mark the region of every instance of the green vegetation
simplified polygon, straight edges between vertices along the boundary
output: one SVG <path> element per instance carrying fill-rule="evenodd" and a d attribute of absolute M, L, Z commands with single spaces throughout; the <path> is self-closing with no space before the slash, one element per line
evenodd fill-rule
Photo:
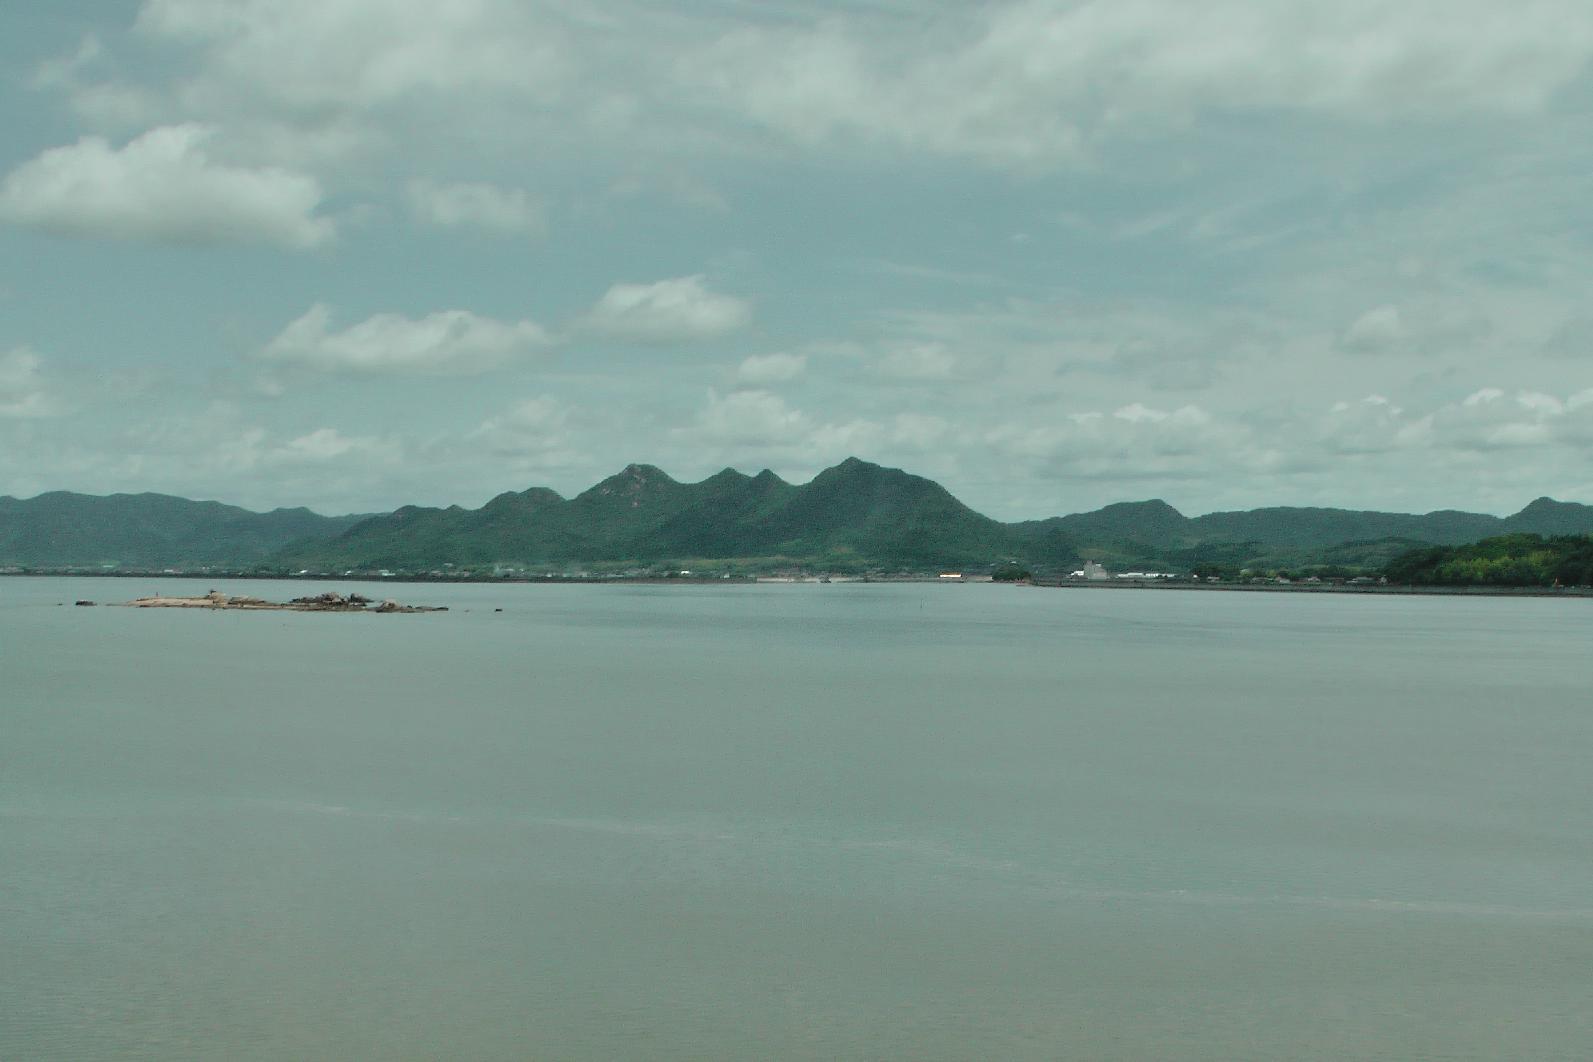
<path fill-rule="evenodd" d="M 1006 524 L 976 513 L 931 480 L 852 458 L 797 486 L 766 470 L 750 477 L 729 468 L 699 483 L 680 483 L 652 465 L 635 464 L 571 499 L 543 487 L 501 494 L 478 509 L 407 507 L 371 517 L 323 517 L 302 508 L 255 513 L 229 506 L 150 494 L 97 497 L 55 492 L 24 501 L 0 497 L 0 568 L 222 569 L 263 574 L 375 572 L 448 578 L 682 577 L 733 578 L 771 572 L 895 575 L 952 569 L 1015 578 L 1055 579 L 1093 559 L 1113 571 L 1163 571 L 1223 579 L 1347 580 L 1379 575 L 1414 551 L 1456 545 L 1503 534 L 1560 535 L 1593 533 L 1593 507 L 1541 498 L 1510 518 L 1450 511 L 1416 515 L 1315 508 L 1275 508 L 1187 517 L 1162 500 L 1130 502 L 1063 517 Z M 1540 568 L 1510 569 L 1504 562 L 1424 578 L 1470 580 L 1527 579 Z"/>
<path fill-rule="evenodd" d="M 1538 534 L 1518 533 L 1493 537 L 1469 545 L 1425 548 L 1410 551 L 1390 562 L 1384 573 L 1391 583 L 1444 586 L 1593 586 L 1593 535 L 1560 535 L 1546 538 Z"/>
<path fill-rule="evenodd" d="M 996 567 L 992 574 L 992 580 L 999 582 L 1019 582 L 1031 580 L 1033 576 L 1031 570 L 1015 561 L 1006 561 Z"/>
<path fill-rule="evenodd" d="M 1015 557 L 1056 570 L 1076 561 L 1071 544 L 1054 536 L 1030 536 L 972 511 L 932 481 L 853 458 L 823 472 L 806 485 L 790 485 L 768 470 L 750 477 L 729 468 L 697 484 L 681 484 L 651 465 L 633 465 L 570 500 L 544 489 L 500 496 L 479 510 L 407 508 L 362 522 L 333 540 L 303 543 L 272 559 L 283 568 L 434 570 L 445 564 L 471 569 L 498 566 L 539 573 L 576 565 L 643 574 L 662 558 L 699 558 L 699 564 L 679 564 L 695 573 L 803 568 L 841 573 L 923 571 L 947 567 L 989 568 L 999 557 Z"/>
<path fill-rule="evenodd" d="M 363 520 L 365 516 L 324 517 L 301 507 L 258 513 L 233 506 L 150 493 L 94 496 L 54 491 L 26 500 L 0 496 L 0 566 L 41 567 L 178 567 L 233 566 L 257 564 L 294 541 L 329 539 Z"/>

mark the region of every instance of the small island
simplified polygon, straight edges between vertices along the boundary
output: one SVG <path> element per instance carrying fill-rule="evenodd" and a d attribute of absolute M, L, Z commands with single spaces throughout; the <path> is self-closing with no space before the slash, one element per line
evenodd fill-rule
<path fill-rule="evenodd" d="M 390 599 L 379 602 L 356 593 L 345 595 L 334 592 L 326 592 L 318 595 L 295 598 L 287 602 L 272 602 L 258 597 L 232 596 L 211 589 L 205 596 L 189 597 L 149 596 L 126 602 L 124 607 L 145 608 L 198 608 L 216 610 L 330 612 L 413 613 L 448 611 L 446 607 L 404 605 Z"/>

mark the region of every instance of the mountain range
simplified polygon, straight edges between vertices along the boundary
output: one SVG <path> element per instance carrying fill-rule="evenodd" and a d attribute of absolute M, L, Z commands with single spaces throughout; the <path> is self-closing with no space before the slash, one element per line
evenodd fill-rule
<path fill-rule="evenodd" d="M 974 512 L 933 480 L 851 458 L 796 486 L 765 470 L 751 477 L 729 468 L 698 483 L 681 483 L 652 465 L 634 464 L 570 499 L 542 487 L 502 494 L 477 509 L 406 506 L 391 513 L 326 517 L 301 508 L 263 512 L 154 494 L 95 496 L 57 492 L 23 500 L 0 496 L 0 566 L 40 569 L 75 567 L 421 571 L 640 567 L 709 562 L 757 568 L 800 566 L 844 571 L 985 568 L 1006 560 L 1051 572 L 1093 558 L 1111 564 L 1189 569 L 1207 565 L 1379 565 L 1414 546 L 1462 544 L 1509 532 L 1593 533 L 1593 506 L 1540 498 L 1509 518 L 1447 510 L 1420 515 L 1321 508 L 1279 507 L 1187 517 L 1161 500 L 1133 502 L 1051 519 L 1003 523 Z"/>
<path fill-rule="evenodd" d="M 198 501 L 152 493 L 99 496 L 52 491 L 26 500 L 0 495 L 0 566 L 39 568 L 96 567 L 105 565 L 128 568 L 241 566 L 257 565 L 294 542 L 329 539 L 367 519 L 364 515 L 325 517 L 304 508 L 283 508 L 261 513 L 212 501 Z"/>

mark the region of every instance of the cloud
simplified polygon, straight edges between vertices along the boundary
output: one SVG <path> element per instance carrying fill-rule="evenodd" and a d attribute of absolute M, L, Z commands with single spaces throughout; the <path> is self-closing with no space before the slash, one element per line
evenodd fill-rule
<path fill-rule="evenodd" d="M 27 418 L 49 416 L 59 411 L 56 403 L 49 397 L 41 370 L 42 360 L 37 353 L 27 347 L 18 347 L 0 355 L 0 417 Z"/>
<path fill-rule="evenodd" d="M 815 425 L 804 413 L 791 407 L 779 395 L 763 390 L 743 390 L 724 395 L 710 390 L 706 406 L 691 431 L 702 442 L 766 447 L 790 445 L 803 441 L 814 429 Z"/>
<path fill-rule="evenodd" d="M 576 149 L 597 143 L 661 161 L 700 158 L 704 149 L 761 154 L 771 145 L 950 156 L 1004 169 L 1045 169 L 1091 162 L 1106 146 L 1187 128 L 1202 116 L 1311 116 L 1366 125 L 1541 113 L 1579 79 L 1593 53 L 1593 17 L 1581 0 L 1525 0 L 1506 9 L 1485 0 L 1349 0 L 1331 7 L 1300 0 L 1211 0 L 1028 0 L 980 5 L 783 5 L 691 5 L 673 10 L 641 2 L 599 15 L 572 4 L 527 4 L 506 0 L 145 0 L 133 37 L 184 58 L 154 86 L 91 80 L 100 52 L 64 57 L 40 75 L 67 93 L 84 116 L 159 112 L 171 120 L 218 120 L 259 143 L 262 158 L 325 158 L 374 147 L 412 152 L 421 139 L 439 145 L 470 139 Z"/>
<path fill-rule="evenodd" d="M 710 389 L 706 403 L 691 421 L 669 433 L 673 441 L 687 447 L 691 462 L 701 464 L 706 454 L 711 464 L 734 464 L 740 461 L 779 463 L 813 471 L 852 455 L 867 455 L 886 460 L 893 453 L 911 457 L 935 452 L 954 430 L 950 421 L 930 414 L 904 413 L 880 420 L 863 417 L 828 422 L 792 406 L 784 397 L 763 389 L 742 389 L 723 394 Z"/>
<path fill-rule="evenodd" d="M 908 381 L 942 381 L 954 378 L 959 368 L 958 358 L 944 345 L 934 342 L 913 342 L 899 345 L 883 354 L 873 365 L 879 375 L 892 379 Z"/>
<path fill-rule="evenodd" d="M 261 357 L 270 362 L 320 371 L 362 374 L 471 374 L 486 371 L 526 352 L 546 346 L 550 339 L 534 321 L 502 322 L 461 310 L 438 311 L 417 320 L 394 314 L 378 314 L 340 331 L 330 329 L 331 308 L 318 303 L 289 325 L 261 351 Z"/>
<path fill-rule="evenodd" d="M 203 150 L 210 130 L 190 124 L 155 128 L 117 149 L 102 137 L 86 136 L 73 145 L 50 149 L 13 170 L 0 185 L 0 219 L 67 235 L 186 244 L 264 243 L 299 250 L 319 246 L 334 237 L 333 221 L 315 214 L 323 195 L 314 178 L 274 167 L 251 169 L 215 163 Z"/>
<path fill-rule="evenodd" d="M 369 436 L 349 436 L 335 428 L 323 427 L 291 439 L 277 447 L 265 450 L 261 459 L 266 463 L 300 463 L 311 464 L 337 461 L 355 455 L 386 460 L 397 458 L 397 447 L 389 441 Z"/>
<path fill-rule="evenodd" d="M 1537 449 L 1540 456 L 1534 460 L 1548 460 L 1547 448 L 1558 447 L 1577 453 L 1593 440 L 1593 389 L 1562 396 L 1531 390 L 1508 391 L 1497 387 L 1482 387 L 1456 402 L 1430 406 L 1424 411 L 1410 411 L 1379 394 L 1370 395 L 1357 402 L 1338 402 L 1331 408 L 1316 438 L 1329 452 L 1345 455 L 1387 455 L 1401 450 L 1453 454 L 1473 461 L 1496 452 Z"/>
<path fill-rule="evenodd" d="M 1039 463 L 1049 475 L 1061 478 L 1133 481 L 1195 479 L 1224 475 L 1236 470 L 1256 471 L 1278 460 L 1248 427 L 1230 420 L 1220 420 L 1202 407 L 1191 404 L 1168 410 L 1133 403 L 1109 413 L 1098 410 L 1073 413 L 1036 426 L 1012 422 L 987 431 L 985 441 L 1005 456 Z"/>
<path fill-rule="evenodd" d="M 345 425 L 323 425 L 306 430 L 273 428 L 253 420 L 245 406 L 217 400 L 192 410 L 171 410 L 154 419 L 138 421 L 117 430 L 115 448 L 84 452 L 71 446 L 57 460 L 70 469 L 71 479 L 92 492 L 130 488 L 167 491 L 190 497 L 210 497 L 248 506 L 311 505 L 323 512 L 367 511 L 381 507 L 374 497 L 411 466 L 404 445 L 397 437 L 356 432 Z"/>
<path fill-rule="evenodd" d="M 1316 437 L 1328 453 L 1340 455 L 1373 455 L 1428 445 L 1431 439 L 1432 417 L 1406 417 L 1404 409 L 1380 394 L 1371 394 L 1355 402 L 1340 401 L 1332 406 Z"/>
<path fill-rule="evenodd" d="M 490 88 L 532 96 L 555 90 L 569 64 L 570 51 L 553 17 L 539 16 L 526 5 L 500 0 L 471 0 L 443 5 L 423 0 L 145 0 L 135 27 L 146 38 L 198 47 L 204 61 L 188 92 L 259 93 L 280 106 L 303 112 L 378 107 L 405 102 L 429 93 Z"/>
<path fill-rule="evenodd" d="M 1458 404 L 1443 406 L 1431 413 L 1430 445 L 1436 448 L 1475 454 L 1556 446 L 1573 447 L 1580 451 L 1593 437 L 1593 409 L 1585 408 L 1581 392 L 1565 398 L 1525 389 L 1509 394 L 1500 388 L 1488 387 L 1475 392 Z"/>
<path fill-rule="evenodd" d="M 425 0 L 144 0 L 124 48 L 130 54 L 153 51 L 162 58 L 155 75 L 121 74 L 110 60 L 98 80 L 71 56 L 54 63 L 55 81 L 80 117 L 115 128 L 128 116 L 167 121 L 203 121 L 223 126 L 240 157 L 318 167 L 370 161 L 389 151 L 410 158 L 432 149 L 557 137 L 567 128 L 589 124 L 571 112 L 599 109 L 606 101 L 608 78 L 571 89 L 590 52 L 605 50 L 605 19 L 509 0 L 469 0 L 441 4 Z M 580 48 L 571 35 L 585 26 Z"/>
<path fill-rule="evenodd" d="M 495 457 L 513 460 L 519 467 L 549 467 L 566 465 L 577 457 L 571 450 L 568 413 L 560 403 L 551 397 L 543 396 L 523 400 L 504 412 L 484 421 L 465 438 L 472 448 L 484 448 Z"/>
<path fill-rule="evenodd" d="M 790 405 L 782 396 L 765 390 L 739 390 L 724 394 L 710 389 L 706 404 L 691 422 L 670 432 L 673 441 L 684 444 L 697 462 L 709 454 L 713 463 L 732 464 L 744 460 L 793 463 L 811 469 L 855 453 L 874 453 L 885 437 L 880 424 L 864 419 L 841 422 L 823 422 Z"/>
<path fill-rule="evenodd" d="M 540 233 L 545 225 L 543 205 L 521 189 L 508 189 L 485 183 L 440 184 L 418 179 L 408 185 L 408 205 L 414 217 L 425 224 L 443 228 L 471 227 L 502 234 Z"/>
<path fill-rule="evenodd" d="M 736 377 L 738 384 L 757 386 L 790 381 L 800 376 L 806 371 L 807 355 L 784 353 L 765 354 L 746 357 L 737 368 Z"/>
<path fill-rule="evenodd" d="M 664 344 L 717 339 L 744 328 L 751 321 L 751 306 L 746 300 L 714 292 L 707 288 L 700 274 L 644 284 L 615 284 L 599 299 L 581 323 L 582 329 L 602 337 L 649 344 Z"/>
<path fill-rule="evenodd" d="M 1582 73 L 1593 50 L 1593 18 L 1575 1 L 1529 3 L 1507 11 L 1483 2 L 1460 4 L 1423 0 L 1394 6 L 1359 0 L 1328 7 L 1303 2 L 1235 0 L 1195 5 L 1173 0 L 1031 0 L 964 10 L 949 8 L 910 23 L 878 17 L 830 17 L 811 25 L 752 26 L 725 33 L 702 55 L 681 56 L 680 75 L 722 106 L 805 145 L 837 141 L 974 157 L 1003 166 L 1049 165 L 1080 158 L 1096 140 L 1181 124 L 1197 113 L 1300 112 L 1369 122 L 1470 113 L 1511 114 L 1539 110 Z"/>
<path fill-rule="evenodd" d="M 1386 352 L 1399 343 L 1405 332 L 1399 307 L 1392 305 L 1383 305 L 1367 311 L 1357 318 L 1345 332 L 1342 338 L 1342 345 L 1348 350 L 1366 353 Z"/>

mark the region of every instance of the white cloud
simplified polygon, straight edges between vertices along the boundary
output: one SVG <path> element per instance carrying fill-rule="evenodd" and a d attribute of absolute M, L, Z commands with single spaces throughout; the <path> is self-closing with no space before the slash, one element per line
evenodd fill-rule
<path fill-rule="evenodd" d="M 1575 0 L 1529 3 L 1506 10 L 1491 4 L 1418 0 L 1398 5 L 1355 0 L 1327 7 L 1298 0 L 1221 0 L 1196 6 L 1178 0 L 1029 0 L 903 20 L 833 17 L 812 25 L 754 26 L 723 34 L 705 55 L 682 55 L 678 72 L 718 104 L 805 144 L 839 140 L 977 157 L 1003 165 L 1042 165 L 1079 156 L 1094 139 L 1176 124 L 1199 112 L 1296 111 L 1369 121 L 1475 112 L 1507 114 L 1537 110 L 1582 73 L 1593 50 L 1593 16 Z"/>
<path fill-rule="evenodd" d="M 747 356 L 737 368 L 736 379 L 739 384 L 757 386 L 790 381 L 802 375 L 806 369 L 807 359 L 806 355 L 783 353 Z"/>
<path fill-rule="evenodd" d="M 1338 402 L 1333 405 L 1316 437 L 1328 452 L 1341 455 L 1374 454 L 1429 445 L 1433 419 L 1429 416 L 1406 418 L 1403 409 L 1381 394 L 1371 394 L 1356 402 Z M 1308 432 L 1302 443 L 1310 439 Z"/>
<path fill-rule="evenodd" d="M 369 511 L 383 507 L 376 499 L 411 466 L 400 438 L 362 433 L 341 425 L 292 430 L 264 425 L 251 417 L 246 406 L 218 400 L 191 410 L 169 410 L 155 419 L 135 422 L 118 430 L 114 449 L 81 450 L 69 445 L 52 462 L 63 466 L 77 488 L 97 492 L 132 489 L 158 490 L 252 506 L 311 505 L 323 512 Z"/>
<path fill-rule="evenodd" d="M 742 390 L 723 395 L 710 390 L 707 404 L 693 429 L 693 435 L 700 440 L 711 443 L 764 446 L 791 445 L 803 441 L 814 429 L 815 425 L 804 413 L 791 407 L 779 395 L 763 390 Z"/>
<path fill-rule="evenodd" d="M 540 233 L 545 225 L 543 205 L 521 189 L 508 189 L 485 183 L 463 183 L 441 184 L 418 179 L 408 185 L 408 204 L 413 215 L 423 223 L 442 228 L 472 227 L 499 233 Z"/>
<path fill-rule="evenodd" d="M 1117 419 L 1132 423 L 1150 422 L 1155 423 L 1168 419 L 1169 414 L 1163 411 L 1145 406 L 1137 402 L 1115 410 L 1112 415 Z"/>
<path fill-rule="evenodd" d="M 40 417 L 50 415 L 58 411 L 57 406 L 49 397 L 41 370 L 42 360 L 37 353 L 27 347 L 18 347 L 0 355 L 0 417 Z"/>
<path fill-rule="evenodd" d="M 1425 412 L 1410 412 L 1381 395 L 1373 395 L 1354 403 L 1342 402 L 1334 404 L 1315 440 L 1336 454 L 1380 455 L 1400 451 L 1444 452 L 1476 459 L 1491 452 L 1538 448 L 1547 460 L 1547 447 L 1564 447 L 1579 451 L 1593 436 L 1593 412 L 1586 391 L 1562 397 L 1536 391 L 1521 390 L 1512 395 L 1497 387 L 1483 387 L 1456 402 L 1429 407 Z M 1311 443 L 1309 435 L 1295 445 Z"/>
<path fill-rule="evenodd" d="M 145 0 L 134 35 L 183 57 L 163 83 L 148 86 L 90 79 L 100 54 L 66 56 L 41 73 L 89 117 L 160 113 L 169 121 L 212 120 L 259 144 L 261 158 L 325 158 L 374 146 L 411 151 L 419 138 L 446 145 L 458 137 L 566 147 L 600 142 L 666 161 L 700 157 L 703 149 L 765 151 L 771 136 L 790 144 L 950 155 L 1005 168 L 1050 168 L 1089 159 L 1105 144 L 1183 128 L 1203 114 L 1317 115 L 1366 124 L 1541 112 L 1583 73 L 1593 52 L 1593 14 L 1581 0 L 1527 0 L 1504 8 L 1487 0 L 1349 0 L 1330 6 L 1299 0 L 1027 0 L 979 5 L 788 5 L 777 14 L 762 5 L 695 5 L 672 11 L 642 2 L 595 13 L 573 4 L 527 4 L 506 0 Z"/>
<path fill-rule="evenodd" d="M 1367 311 L 1357 318 L 1345 332 L 1341 341 L 1345 348 L 1357 352 L 1374 353 L 1388 351 L 1398 343 L 1404 334 L 1403 322 L 1399 308 L 1393 305 L 1383 305 Z"/>
<path fill-rule="evenodd" d="M 574 456 L 570 451 L 569 417 L 565 408 L 553 398 L 542 396 L 523 400 L 504 412 L 486 420 L 467 436 L 467 441 L 474 446 L 485 447 L 494 457 L 513 459 L 522 466 L 543 467 L 567 464 Z"/>
<path fill-rule="evenodd" d="M 332 427 L 323 427 L 291 439 L 277 447 L 266 450 L 260 459 L 267 463 L 318 463 L 338 461 L 353 456 L 390 460 L 397 457 L 397 446 L 389 441 L 369 436 L 349 436 Z"/>
<path fill-rule="evenodd" d="M 525 5 L 494 0 L 464 0 L 443 5 L 424 0 L 147 0 L 138 16 L 136 29 L 148 38 L 199 47 L 205 62 L 185 88 L 190 98 L 207 93 L 227 98 L 254 93 L 283 108 L 303 113 L 382 107 L 440 91 L 496 89 L 538 96 L 558 87 L 570 51 L 550 18 L 537 18 Z"/>
<path fill-rule="evenodd" d="M 984 440 L 1005 456 L 1039 462 L 1052 475 L 1070 479 L 1170 480 L 1219 476 L 1236 469 L 1255 471 L 1278 460 L 1249 428 L 1235 422 L 1219 420 L 1199 406 L 1186 405 L 1169 411 L 1134 403 L 1107 415 L 1099 411 L 1083 411 L 1036 425 L 1012 421 L 987 432 Z"/>
<path fill-rule="evenodd" d="M 331 330 L 331 309 L 318 303 L 282 331 L 260 354 L 268 361 L 322 371 L 355 373 L 468 374 L 489 370 L 518 355 L 547 345 L 546 332 L 533 321 L 502 322 L 461 310 L 440 311 L 416 320 L 393 314 L 378 314 L 340 331 Z"/>
<path fill-rule="evenodd" d="M 214 163 L 203 148 L 210 131 L 196 124 L 154 128 L 118 149 L 101 137 L 86 136 L 73 145 L 50 149 L 13 170 L 0 186 L 0 219 L 70 235 L 189 244 L 263 243 L 305 250 L 326 242 L 335 234 L 332 220 L 315 215 L 323 194 L 314 178 L 274 167 L 251 169 Z"/>
<path fill-rule="evenodd" d="M 878 374 L 889 378 L 908 381 L 942 381 L 951 379 L 959 369 L 958 359 L 945 345 L 937 342 L 915 342 L 901 344 L 887 351 L 874 365 Z"/>
<path fill-rule="evenodd" d="M 746 300 L 714 292 L 707 288 L 700 274 L 644 284 L 617 283 L 603 295 L 588 313 L 582 323 L 584 329 L 600 336 L 634 342 L 663 344 L 716 339 L 744 328 L 751 321 L 751 306 Z"/>
<path fill-rule="evenodd" d="M 710 389 L 705 405 L 690 423 L 671 432 L 672 440 L 685 444 L 700 462 L 704 454 L 713 455 L 710 463 L 733 464 L 742 460 L 756 459 L 763 462 L 782 462 L 812 469 L 858 453 L 875 453 L 890 436 L 880 423 L 862 418 L 838 422 L 824 422 L 789 404 L 783 397 L 765 390 L 739 390 L 724 394 Z"/>

